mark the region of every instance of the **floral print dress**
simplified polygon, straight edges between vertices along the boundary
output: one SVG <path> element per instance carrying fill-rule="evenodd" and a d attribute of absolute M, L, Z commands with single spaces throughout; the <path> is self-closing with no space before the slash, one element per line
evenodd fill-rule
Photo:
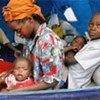
<path fill-rule="evenodd" d="M 36 84 L 41 81 L 43 81 L 47 83 L 53 83 L 55 80 L 59 82 L 60 80 L 61 82 L 61 71 L 64 65 L 63 62 L 63 45 L 60 38 L 50 29 L 47 27 L 46 26 L 45 22 L 44 24 L 42 24 L 39 28 L 33 41 L 29 42 L 29 47 L 31 51 L 31 59 L 33 62 L 33 76 L 35 84 Z"/>

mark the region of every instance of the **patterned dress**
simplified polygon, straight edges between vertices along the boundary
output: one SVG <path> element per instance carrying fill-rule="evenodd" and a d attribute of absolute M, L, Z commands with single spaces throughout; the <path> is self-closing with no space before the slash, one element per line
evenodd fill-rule
<path fill-rule="evenodd" d="M 33 62 L 34 67 L 33 70 L 33 75 L 35 84 L 40 83 L 38 82 L 43 81 L 47 83 L 53 83 L 55 80 L 59 82 L 61 81 L 61 71 L 64 65 L 63 62 L 63 45 L 60 38 L 50 29 L 47 27 L 46 26 L 45 22 L 44 24 L 42 24 L 39 28 L 33 41 L 31 41 L 28 43 L 30 51 L 31 51 L 31 59 Z"/>

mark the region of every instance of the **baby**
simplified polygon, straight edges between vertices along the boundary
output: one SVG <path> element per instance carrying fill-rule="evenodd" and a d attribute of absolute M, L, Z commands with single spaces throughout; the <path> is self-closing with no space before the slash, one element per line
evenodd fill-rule
<path fill-rule="evenodd" d="M 70 44 L 69 46 L 64 47 L 64 50 L 63 48 L 65 55 L 64 62 L 66 66 L 70 66 L 68 65 L 76 63 L 76 61 L 74 61 L 74 56 L 84 45 L 85 43 L 86 45 L 86 41 L 85 37 L 81 36 L 76 36 Z M 67 67 L 63 67 L 62 74 L 62 81 L 58 84 L 60 85 L 56 87 L 56 89 L 61 88 L 67 88 L 67 82 L 66 84 L 67 80 L 66 82 L 67 78 L 67 72 L 68 74 Z"/>
<path fill-rule="evenodd" d="M 64 47 L 65 57 L 64 61 L 66 66 L 67 65 L 77 62 L 75 61 L 76 62 L 72 61 L 75 60 L 73 58 L 76 53 L 84 46 L 85 43 L 86 45 L 86 41 L 85 37 L 81 36 L 76 36 L 70 44 L 69 46 Z"/>
<path fill-rule="evenodd" d="M 4 83 L 6 83 L 7 87 L 2 89 L 1 91 L 8 91 L 13 90 L 13 89 L 22 87 L 27 86 L 33 85 L 34 83 L 33 79 L 31 77 L 31 71 L 33 66 L 32 65 L 31 61 L 23 57 L 20 57 L 15 60 L 13 66 L 14 64 L 14 68 L 12 73 L 5 78 Z"/>

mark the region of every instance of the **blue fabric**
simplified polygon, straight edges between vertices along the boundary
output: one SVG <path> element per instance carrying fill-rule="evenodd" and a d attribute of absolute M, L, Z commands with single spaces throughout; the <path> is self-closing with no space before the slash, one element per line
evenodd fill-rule
<path fill-rule="evenodd" d="M 49 4 L 50 5 L 52 5 L 52 7 L 54 10 L 54 12 L 58 14 L 59 18 L 64 19 L 62 20 L 67 20 L 65 17 L 63 13 L 64 13 L 65 9 L 68 7 L 72 7 L 73 10 L 78 20 L 78 22 L 74 22 L 72 23 L 70 22 L 76 29 L 81 35 L 84 35 L 84 32 L 87 31 L 87 28 L 89 20 L 92 14 L 91 12 L 91 8 L 89 2 L 89 0 L 50 0 L 52 3 L 51 4 L 47 1 Z M 44 8 L 42 8 L 42 11 L 44 11 L 44 9 L 48 9 L 49 7 L 48 6 L 44 6 Z M 44 12 L 44 16 L 46 14 L 48 14 Z"/>
<path fill-rule="evenodd" d="M 100 11 L 100 0 L 36 0 L 37 4 L 42 8 L 42 11 L 45 16 L 50 15 L 50 14 L 53 8 L 55 14 L 56 13 L 57 13 L 59 17 L 60 18 L 64 20 L 66 20 L 65 16 L 63 14 L 66 8 L 68 7 L 72 7 L 73 11 L 74 11 L 76 16 L 78 20 L 78 22 L 70 22 L 76 29 L 80 34 L 81 35 L 85 35 L 83 34 L 87 31 L 88 23 L 90 19 L 90 18 L 92 15 L 93 14 L 98 11 Z M 9 29 L 4 21 L 1 11 L 2 7 L 6 5 L 9 0 L 0 0 L 0 27 L 3 28 L 3 29 L 7 35 L 8 38 L 12 41 L 14 41 L 13 36 L 15 35 L 13 34 L 14 32 Z"/>
<path fill-rule="evenodd" d="M 43 1 L 47 3 L 49 5 L 46 5 L 45 4 L 45 3 L 42 2 L 42 0 L 35 0 L 38 1 L 38 5 L 40 2 L 41 1 L 41 5 L 44 5 L 46 6 L 43 7 L 41 6 L 42 10 L 44 14 L 45 15 L 50 13 L 53 7 L 55 13 L 57 13 L 59 17 L 60 18 L 64 20 L 67 20 L 63 14 L 66 8 L 68 7 L 72 7 L 73 10 L 78 20 L 78 22 L 70 22 L 76 29 L 81 35 L 84 35 L 87 30 L 88 24 L 89 21 L 92 15 L 93 14 L 98 11 L 100 11 L 100 0 L 43 0 Z M 49 2 L 51 1 L 51 3 Z"/>
<path fill-rule="evenodd" d="M 8 27 L 5 21 L 4 22 L 4 18 L 2 12 L 2 8 L 7 4 L 9 0 L 0 0 L 0 28 L 2 28 L 8 38 L 11 42 L 14 42 L 14 31 L 13 31 L 9 28 Z"/>
<path fill-rule="evenodd" d="M 68 89 L 64 90 L 55 90 L 57 91 L 53 90 L 38 91 L 30 92 L 22 92 L 18 93 L 6 94 L 8 93 L 4 94 L 0 94 L 0 100 L 100 100 L 100 87 L 96 88 L 96 87 L 94 88 L 79 89 L 77 90 L 66 90 Z"/>

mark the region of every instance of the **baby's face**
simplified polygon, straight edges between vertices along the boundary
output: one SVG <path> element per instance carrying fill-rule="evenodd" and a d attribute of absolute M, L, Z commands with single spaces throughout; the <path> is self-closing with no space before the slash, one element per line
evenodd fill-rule
<path fill-rule="evenodd" d="M 23 81 L 28 78 L 31 72 L 31 65 L 30 67 L 28 61 L 24 60 L 26 59 L 21 60 L 23 59 L 19 60 L 15 63 L 14 70 L 14 74 L 17 81 Z"/>
<path fill-rule="evenodd" d="M 90 22 L 88 28 L 88 32 L 91 39 L 100 39 L 100 14 L 94 16 L 93 17 Z"/>
<path fill-rule="evenodd" d="M 79 37 L 75 39 L 71 42 L 71 46 L 78 48 L 77 49 L 78 52 L 84 45 L 85 44 L 83 38 Z"/>

